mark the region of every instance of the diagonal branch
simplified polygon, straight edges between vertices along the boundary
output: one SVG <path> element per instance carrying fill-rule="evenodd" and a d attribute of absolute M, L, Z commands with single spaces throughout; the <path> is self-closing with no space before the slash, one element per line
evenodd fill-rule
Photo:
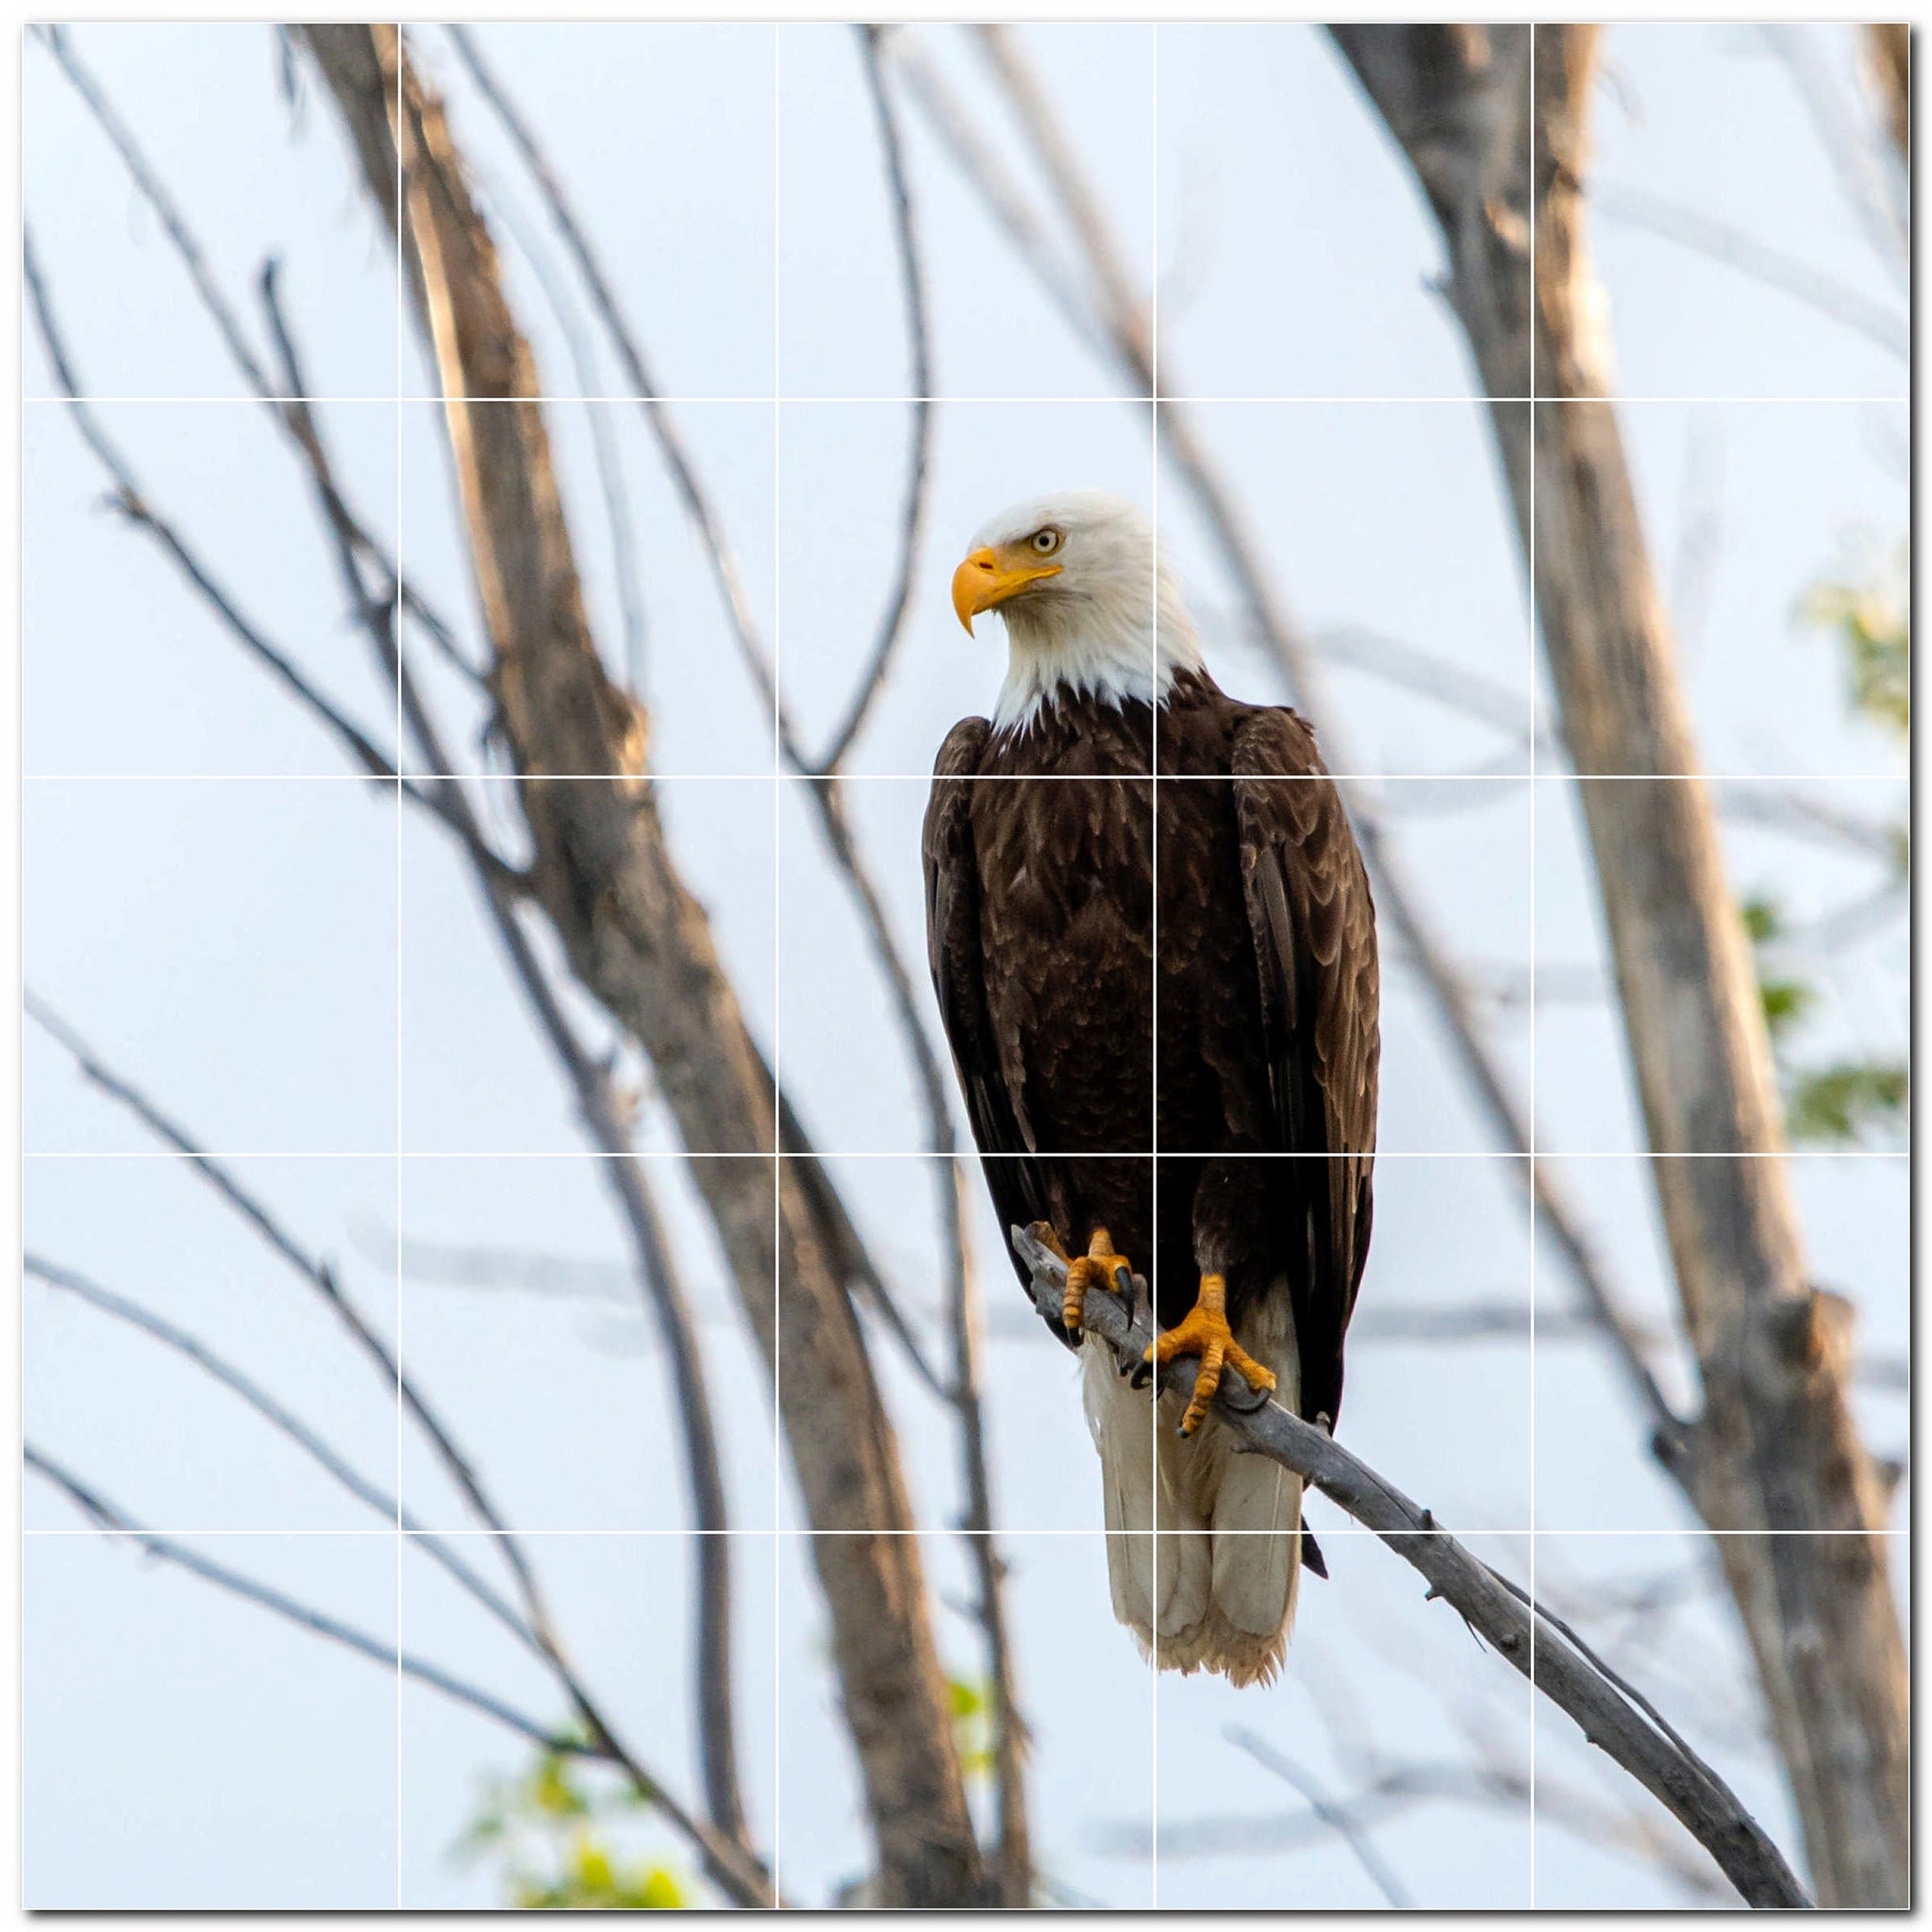
<path fill-rule="evenodd" d="M 1232 490 L 1195 432 L 1171 358 L 1163 355 L 1158 391 L 1143 307 L 1132 293 L 1120 248 L 1017 44 L 1004 27 L 977 28 L 1036 154 L 1072 220 L 1104 305 L 1095 319 L 1134 394 L 1155 397 L 1163 454 L 1175 467 L 1203 514 L 1245 607 L 1253 634 L 1268 648 L 1299 703 L 1315 724 L 1331 767 L 1351 770 L 1336 708 L 1326 696 L 1319 665 L 1274 584 L 1260 544 L 1239 509 Z M 1344 788 L 1374 882 L 1377 907 L 1415 963 L 1491 1127 L 1503 1148 L 1520 1153 L 1531 1145 L 1529 1123 L 1478 1021 L 1474 998 L 1424 907 L 1397 850 L 1355 788 Z M 1649 1425 L 1665 1468 L 1681 1479 L 1683 1425 L 1665 1397 L 1614 1287 L 1546 1163 L 1524 1162 L 1541 1229 L 1557 1245 L 1574 1280 L 1601 1323 Z M 968 177 L 998 217 L 1007 203 L 970 169 Z M 942 97 L 941 84 L 928 72 L 927 95 Z"/>
<path fill-rule="evenodd" d="M 154 210 L 250 390 L 264 398 L 272 393 L 267 375 L 215 279 L 194 236 L 157 171 L 150 165 L 126 125 L 73 48 L 67 28 L 60 25 L 41 25 L 30 29 L 42 45 L 47 48 L 120 158 L 139 192 Z"/>
<path fill-rule="evenodd" d="M 532 886 L 579 979 L 645 1050 L 687 1148 L 769 1158 L 692 1162 L 693 1177 L 714 1218 L 738 1292 L 769 1359 L 777 1357 L 779 1305 L 786 1311 L 780 1410 L 814 1530 L 812 1552 L 832 1620 L 835 1656 L 879 1849 L 882 1903 L 964 1903 L 980 1895 L 980 1866 L 933 1641 L 916 1538 L 887 1533 L 911 1524 L 896 1445 L 842 1281 L 833 1274 L 833 1232 L 814 1210 L 806 1162 L 778 1161 L 777 1102 L 701 909 L 673 864 L 644 758 L 648 719 L 604 673 L 586 615 L 542 413 L 533 354 L 504 296 L 493 239 L 475 206 L 441 106 L 391 26 L 309 26 L 304 30 L 379 195 L 392 192 L 398 143 L 407 205 L 407 277 L 435 348 L 475 572 L 495 657 L 492 671 L 534 846 Z"/>
<path fill-rule="evenodd" d="M 290 1440 L 358 1501 L 411 1536 L 475 1600 L 525 1644 L 541 1655 L 541 1646 L 526 1620 L 445 1542 L 408 1512 L 396 1498 L 356 1470 L 323 1438 L 248 1375 L 194 1335 L 135 1302 L 103 1287 L 77 1272 L 27 1251 L 22 1262 L 25 1274 L 73 1296 L 100 1312 L 130 1325 L 190 1360 L 236 1395 L 279 1433 Z"/>
<path fill-rule="evenodd" d="M 127 1539 L 151 1557 L 173 1563 L 198 1577 L 404 1675 L 411 1677 L 497 1721 L 547 1751 L 613 1762 L 625 1774 L 641 1795 L 693 1846 L 712 1880 L 739 1905 L 757 1907 L 771 1903 L 770 1882 L 741 1849 L 696 1819 L 633 1758 L 617 1756 L 592 1727 L 591 1742 L 555 1732 L 488 1691 L 392 1643 L 386 1643 L 358 1627 L 206 1557 L 178 1541 L 144 1528 L 29 1441 L 23 1450 L 25 1464 L 60 1491 L 107 1535 Z"/>
<path fill-rule="evenodd" d="M 1391 1907 L 1400 1910 L 1411 1907 L 1412 1902 L 1399 1879 L 1377 1850 L 1365 1823 L 1347 1807 L 1329 1801 L 1313 1779 L 1252 1730 L 1230 1725 L 1224 1733 L 1228 1740 L 1303 1796 L 1315 1819 L 1341 1837 Z"/>
<path fill-rule="evenodd" d="M 584 282 L 662 455 L 675 488 L 700 540 L 741 656 L 767 707 L 777 714 L 785 755 L 801 770 L 807 768 L 790 721 L 780 710 L 772 660 L 761 635 L 737 558 L 675 419 L 647 364 L 631 323 L 561 184 L 531 129 L 496 79 L 469 28 L 452 24 L 447 32 L 477 87 L 523 158 Z M 529 396 L 537 395 L 533 369 Z"/>
<path fill-rule="evenodd" d="M 374 779 L 397 780 L 396 765 L 310 681 L 289 656 L 274 643 L 248 619 L 171 523 L 151 507 L 130 465 L 106 431 L 81 391 L 28 232 L 23 237 L 23 272 L 30 305 L 75 428 L 116 487 L 109 504 L 127 521 L 152 537 L 252 657 L 264 665 L 329 732 L 356 763 Z"/>
<path fill-rule="evenodd" d="M 580 1117 L 604 1159 L 597 1163 L 633 1245 L 640 1285 L 658 1324 L 682 1431 L 697 1555 L 693 1659 L 697 1740 L 711 1823 L 741 1844 L 749 1841 L 737 1773 L 731 1659 L 731 1549 L 721 1461 L 689 1299 L 677 1276 L 647 1184 L 611 1106 L 607 1076 L 579 1043 L 517 918 L 506 868 L 490 846 L 459 782 L 444 774 L 426 782 L 426 799 L 464 849 L 511 970 L 576 1096 Z M 432 774 L 448 774 L 451 764 L 393 631 L 396 598 L 371 599 L 363 590 L 353 523 L 342 507 L 322 436 L 306 400 L 287 404 L 290 426 L 306 461 L 323 516 L 334 534 L 343 585 L 381 664 L 395 682 L 404 721 Z M 273 277 L 265 273 L 262 289 L 279 355 L 296 398 L 303 395 L 296 344 L 275 301 Z"/>
<path fill-rule="evenodd" d="M 391 1351 L 345 1292 L 329 1262 L 310 1255 L 265 1204 L 241 1183 L 227 1164 L 209 1154 L 142 1092 L 97 1058 L 87 1044 L 29 991 L 23 997 L 27 1013 L 73 1057 L 85 1076 L 185 1158 L 342 1322 L 358 1347 L 375 1363 L 394 1395 L 423 1433 L 476 1519 L 485 1526 L 517 1582 L 527 1621 L 549 1665 L 588 1727 L 617 1762 L 630 1764 L 628 1755 L 566 1657 L 549 1616 L 543 1594 L 521 1546 L 443 1424 Z"/>
<path fill-rule="evenodd" d="M 1304 1478 L 1414 1567 L 1478 1636 L 1578 1724 L 1584 1735 L 1654 1794 L 1712 1855 L 1747 1904 L 1803 1907 L 1810 1903 L 1781 1854 L 1721 1779 L 1637 1692 L 1600 1661 L 1573 1631 L 1467 1550 L 1431 1516 L 1315 1425 L 1230 1378 L 1217 1396 L 1215 1413 L 1245 1452 L 1263 1455 Z M 1115 1350 L 1123 1374 L 1138 1370 L 1155 1339 L 1141 1292 L 1134 1307 L 1114 1294 L 1089 1301 L 1088 1327 Z M 1043 1317 L 1056 1320 L 1065 1288 L 1066 1263 L 1023 1228 L 1010 1230 L 1014 1250 L 1032 1272 L 1034 1298 Z M 1183 1357 L 1161 1372 L 1161 1387 L 1190 1395 L 1197 1364 Z"/>
<path fill-rule="evenodd" d="M 839 771 L 880 694 L 906 625 L 927 508 L 935 385 L 925 290 L 913 204 L 897 119 L 881 64 L 880 44 L 886 29 L 871 25 L 858 26 L 866 78 L 874 111 L 890 191 L 909 348 L 912 429 L 900 527 L 896 574 L 873 650 L 841 724 L 835 729 L 818 770 L 828 774 Z"/>

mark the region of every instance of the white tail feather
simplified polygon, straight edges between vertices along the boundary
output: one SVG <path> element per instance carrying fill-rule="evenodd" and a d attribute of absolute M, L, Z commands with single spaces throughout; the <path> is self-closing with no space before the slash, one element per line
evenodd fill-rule
<path fill-rule="evenodd" d="M 1115 1614 L 1161 1669 L 1220 1673 L 1237 1684 L 1272 1681 L 1279 1670 L 1292 1622 L 1300 1574 L 1301 1479 L 1266 1457 L 1236 1454 L 1234 1438 L 1213 1414 L 1193 1438 L 1179 1438 L 1182 1399 L 1164 1395 L 1157 1406 L 1118 1374 L 1111 1349 L 1091 1339 L 1083 1349 L 1085 1406 L 1102 1465 L 1110 1585 Z M 1276 1397 L 1292 1407 L 1298 1398 L 1298 1364 L 1285 1284 L 1265 1301 L 1262 1318 L 1244 1324 L 1243 1347 L 1277 1375 Z"/>

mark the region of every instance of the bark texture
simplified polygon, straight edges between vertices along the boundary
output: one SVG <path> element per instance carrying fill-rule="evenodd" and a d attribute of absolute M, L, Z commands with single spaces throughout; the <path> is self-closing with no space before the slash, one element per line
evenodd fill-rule
<path fill-rule="evenodd" d="M 1784 1164 L 1780 1103 L 1742 923 L 1725 879 L 1716 826 L 1615 416 L 1603 297 L 1588 261 L 1583 185 L 1596 29 L 1503 27 L 1336 27 L 1334 36 L 1420 178 L 1450 250 L 1450 293 L 1488 393 L 1521 537 L 1532 559 L 1538 616 L 1587 824 L 1687 1333 L 1700 1365 L 1705 1412 L 1672 1458 L 1686 1491 L 1712 1530 L 1804 1533 L 1718 1537 L 1718 1548 L 1747 1633 L 1797 1804 L 1821 1905 L 1901 1906 L 1907 1900 L 1907 1684 L 1902 1634 L 1890 1579 L 1885 1489 L 1852 1421 L 1842 1314 L 1810 1285 Z"/>
<path fill-rule="evenodd" d="M 787 1441 L 810 1524 L 841 1688 L 877 1842 L 876 1904 L 966 1905 L 981 1901 L 984 1884 L 928 1612 L 920 1555 L 893 1439 L 846 1289 L 850 1229 L 809 1158 L 776 1157 L 796 1142 L 715 949 L 705 911 L 682 882 L 668 848 L 647 768 L 648 719 L 605 673 L 586 616 L 542 417 L 539 371 L 504 297 L 492 240 L 473 200 L 439 100 L 403 58 L 394 28 L 382 25 L 306 27 L 378 203 L 393 210 L 400 144 L 404 268 L 435 350 L 475 578 L 493 652 L 491 680 L 535 847 L 530 884 L 581 982 L 641 1043 L 689 1151 L 774 1157 L 692 1162 L 748 1317 L 775 1368 Z"/>

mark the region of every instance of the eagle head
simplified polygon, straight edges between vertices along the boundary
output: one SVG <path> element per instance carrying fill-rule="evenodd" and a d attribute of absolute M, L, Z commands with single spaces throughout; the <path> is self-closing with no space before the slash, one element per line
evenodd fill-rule
<path fill-rule="evenodd" d="M 1072 490 L 1019 504 L 983 525 L 952 578 L 953 608 L 970 635 L 974 616 L 996 609 L 1008 632 L 1008 670 L 994 719 L 1000 728 L 1024 724 L 1049 699 L 1081 696 L 1116 706 L 1130 699 L 1155 703 L 1165 697 L 1177 670 L 1200 668 L 1199 641 L 1149 520 L 1129 499 L 1098 490 Z"/>

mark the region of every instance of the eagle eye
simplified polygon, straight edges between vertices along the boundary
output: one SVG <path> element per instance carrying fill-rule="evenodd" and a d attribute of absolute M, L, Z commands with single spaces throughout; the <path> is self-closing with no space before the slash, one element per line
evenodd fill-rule
<path fill-rule="evenodd" d="M 1051 527 L 1045 527 L 1036 532 L 1029 541 L 1030 546 L 1037 555 L 1046 557 L 1053 555 L 1060 548 L 1063 540 L 1060 532 Z"/>

